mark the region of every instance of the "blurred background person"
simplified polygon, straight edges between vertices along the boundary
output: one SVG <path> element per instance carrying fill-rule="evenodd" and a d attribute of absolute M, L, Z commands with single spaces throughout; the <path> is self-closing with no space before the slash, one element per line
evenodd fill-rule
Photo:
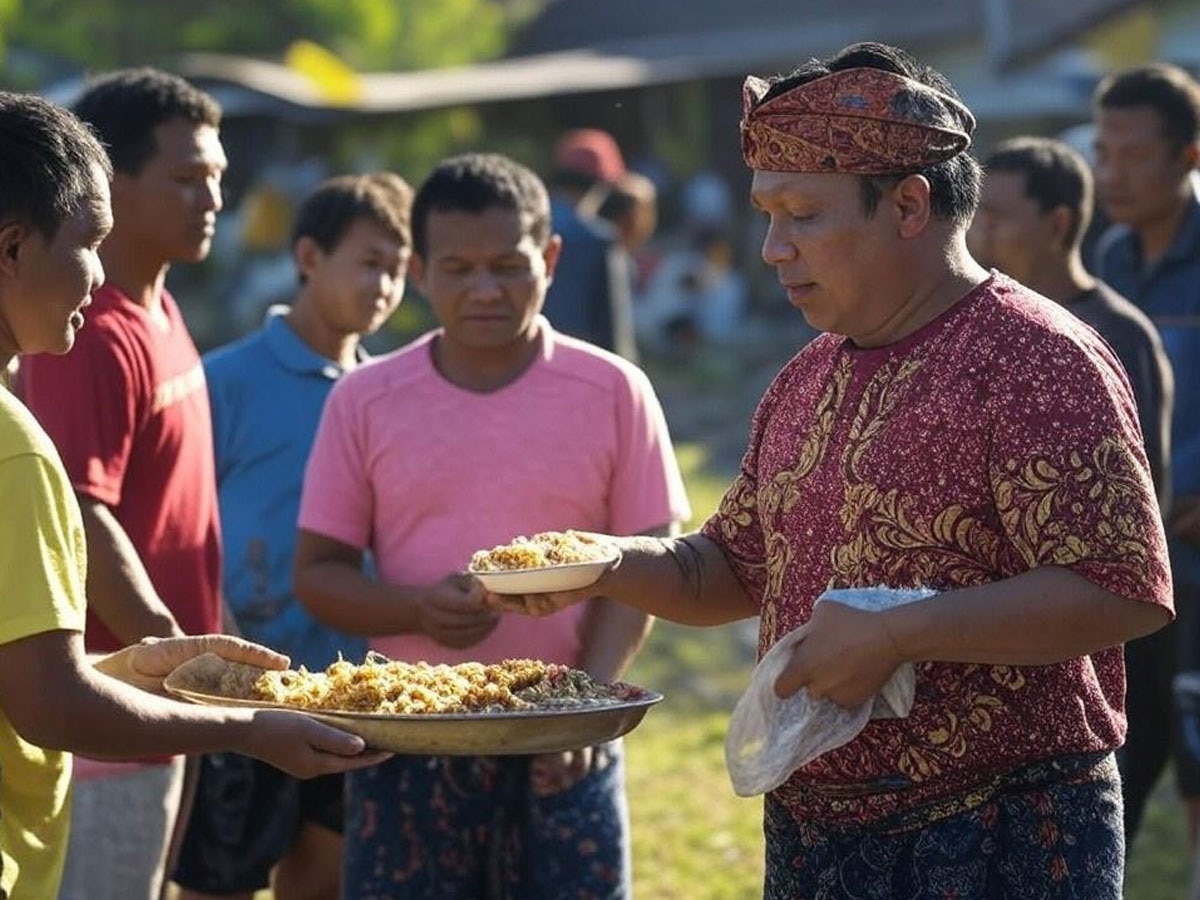
<path fill-rule="evenodd" d="M 595 213 L 611 189 L 627 172 L 623 154 L 614 138 L 605 131 L 588 128 L 565 132 L 557 143 L 552 170 L 546 183 L 550 191 L 553 231 L 562 237 L 563 246 L 554 278 L 547 293 L 544 314 L 559 331 L 588 341 L 634 362 L 637 356 L 632 317 L 632 300 L 630 292 L 629 257 L 612 224 Z"/>
<path fill-rule="evenodd" d="M 1095 273 L 1146 313 L 1157 326 L 1174 371 L 1176 392 L 1171 439 L 1172 504 L 1167 525 L 1177 613 L 1177 671 L 1200 670 L 1200 494 L 1200 204 L 1194 172 L 1200 156 L 1200 86 L 1185 70 L 1169 64 L 1152 64 L 1121 71 L 1102 80 L 1094 95 L 1096 197 L 1113 225 L 1097 242 Z M 1195 848 L 1200 819 L 1200 726 L 1194 715 L 1181 715 L 1175 730 L 1177 745 L 1174 759 L 1179 790 L 1186 807 L 1190 843 Z"/>
<path fill-rule="evenodd" d="M 1099 332 L 1113 349 L 1129 377 L 1137 407 L 1147 455 L 1161 510 L 1168 510 L 1170 501 L 1170 428 L 1174 391 L 1171 367 L 1155 327 L 1144 313 L 1086 270 L 1080 248 L 1090 222 L 1093 203 L 1093 181 L 1086 159 L 1064 142 L 1038 137 L 1018 137 L 999 144 L 985 159 L 981 201 L 968 235 L 969 248 L 980 263 L 1000 270 L 1065 307 Z M 1173 624 L 1125 644 L 1127 738 L 1116 754 L 1122 778 L 1127 855 L 1131 848 L 1149 795 L 1166 767 L 1171 743 L 1172 701 L 1176 631 Z"/>
<path fill-rule="evenodd" d="M 655 265 L 656 257 L 648 248 L 658 228 L 658 190 L 652 179 L 638 172 L 627 170 L 595 204 L 595 215 L 611 224 L 619 241 L 628 255 L 631 290 L 635 299 Z"/>

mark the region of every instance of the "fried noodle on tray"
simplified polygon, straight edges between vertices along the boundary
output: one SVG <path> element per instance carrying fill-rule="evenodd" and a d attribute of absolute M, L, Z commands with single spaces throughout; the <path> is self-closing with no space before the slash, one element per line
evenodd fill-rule
<path fill-rule="evenodd" d="M 371 653 L 360 666 L 341 659 L 320 673 L 302 669 L 264 671 L 250 687 L 248 698 L 302 709 L 398 715 L 499 712 L 573 708 L 626 700 L 630 687 L 622 684 L 611 685 L 595 681 L 585 672 L 562 665 L 527 659 L 510 659 L 496 665 L 471 662 L 455 665 L 400 662 Z"/>

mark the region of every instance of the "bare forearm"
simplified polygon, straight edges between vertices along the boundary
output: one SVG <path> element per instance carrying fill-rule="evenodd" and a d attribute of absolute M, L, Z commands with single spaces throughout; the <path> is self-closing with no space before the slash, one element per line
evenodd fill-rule
<path fill-rule="evenodd" d="M 93 757 L 119 759 L 131 757 L 211 752 L 242 745 L 249 739 L 252 711 L 186 704 L 150 694 L 99 673 L 83 673 L 48 725 L 58 729 L 58 740 L 48 745 Z"/>
<path fill-rule="evenodd" d="M 417 630 L 419 623 L 417 611 L 405 588 L 373 581 L 364 576 L 360 569 L 340 562 L 328 561 L 307 564 L 296 571 L 294 585 L 297 596 L 312 615 L 324 624 L 349 634 L 364 636 L 377 636 L 411 632 Z"/>
<path fill-rule="evenodd" d="M 1162 607 L 1116 596 L 1064 567 L 1044 567 L 991 584 L 948 592 L 926 600 L 902 606 L 882 614 L 902 656 L 912 661 L 929 660 L 970 663 L 1020 665 L 1047 665 L 1090 654 L 1151 632 L 1166 624 L 1170 614 Z"/>
<path fill-rule="evenodd" d="M 133 643 L 147 636 L 165 637 L 183 635 L 173 615 L 158 595 L 130 539 L 107 506 L 89 498 L 80 497 L 88 549 L 88 571 L 86 588 L 89 607 L 115 636 L 125 643 Z"/>
<path fill-rule="evenodd" d="M 697 533 L 680 538 L 631 537 L 616 539 L 622 551 L 622 561 L 598 586 L 606 596 L 652 615 L 683 624 L 701 626 L 722 624 L 757 615 L 758 609 L 734 574 L 719 545 Z"/>

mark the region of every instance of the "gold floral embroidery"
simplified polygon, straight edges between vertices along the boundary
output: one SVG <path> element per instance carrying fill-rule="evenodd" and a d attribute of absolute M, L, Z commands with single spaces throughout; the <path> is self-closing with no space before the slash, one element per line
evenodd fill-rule
<path fill-rule="evenodd" d="M 894 586 L 927 586 L 933 584 L 981 584 L 997 567 L 1000 545 L 999 537 L 960 505 L 955 504 L 945 509 L 931 521 L 914 511 L 912 499 L 895 488 L 882 494 L 873 484 L 859 484 L 848 487 L 841 518 L 850 538 L 831 550 L 831 562 L 841 584 L 860 585 L 868 582 L 868 571 L 877 581 L 881 570 L 886 582 Z"/>
<path fill-rule="evenodd" d="M 720 502 L 717 519 L 722 538 L 727 542 L 732 544 L 741 530 L 750 527 L 754 521 L 754 514 L 757 504 L 757 500 L 751 481 L 743 474 L 739 474 L 725 494 Z"/>
<path fill-rule="evenodd" d="M 1151 552 L 1141 528 L 1138 514 L 1147 489 L 1127 446 L 1114 438 L 1105 438 L 1087 459 L 1077 452 L 1070 454 L 1067 471 L 1061 471 L 1043 458 L 1022 465 L 1011 459 L 992 474 L 998 511 L 1008 536 L 1028 567 L 1043 565 L 1070 565 L 1085 560 L 1122 560 L 1125 565 L 1147 564 Z M 1089 541 L 1070 531 L 1075 517 L 1086 505 L 1099 516 L 1099 524 Z"/>
<path fill-rule="evenodd" d="M 842 357 L 816 408 L 813 426 L 808 430 L 798 452 L 796 462 L 791 468 L 776 473 L 762 489 L 758 504 L 759 517 L 766 530 L 778 524 L 779 514 L 793 509 L 799 495 L 798 485 L 811 474 L 822 458 L 834 429 L 838 410 L 843 401 L 853 373 L 849 357 Z M 780 533 L 764 533 L 764 555 L 767 577 L 764 607 L 781 596 L 787 572 L 792 565 L 794 553 L 791 539 Z"/>
<path fill-rule="evenodd" d="M 863 456 L 871 443 L 885 425 L 902 397 L 911 379 L 924 366 L 925 354 L 920 356 L 895 360 L 880 368 L 871 380 L 864 392 L 847 438 L 847 453 L 843 460 L 848 482 L 862 482 L 859 470 Z"/>
<path fill-rule="evenodd" d="M 989 733 L 993 728 L 995 716 L 1008 708 L 999 697 L 973 691 L 967 698 L 967 711 L 965 716 L 961 717 L 951 711 L 943 711 L 938 725 L 926 732 L 924 744 L 905 747 L 900 753 L 899 770 L 917 782 L 925 781 L 940 774 L 944 763 L 962 757 L 966 754 L 971 733 Z"/>

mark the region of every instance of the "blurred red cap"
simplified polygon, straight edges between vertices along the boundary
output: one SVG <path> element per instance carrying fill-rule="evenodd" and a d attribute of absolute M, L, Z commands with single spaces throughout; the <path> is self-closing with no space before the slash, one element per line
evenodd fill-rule
<path fill-rule="evenodd" d="M 555 167 L 560 170 L 575 172 L 606 182 L 613 183 L 626 173 L 626 168 L 621 150 L 612 135 L 600 129 L 576 129 L 564 133 L 557 144 L 555 155 Z"/>

